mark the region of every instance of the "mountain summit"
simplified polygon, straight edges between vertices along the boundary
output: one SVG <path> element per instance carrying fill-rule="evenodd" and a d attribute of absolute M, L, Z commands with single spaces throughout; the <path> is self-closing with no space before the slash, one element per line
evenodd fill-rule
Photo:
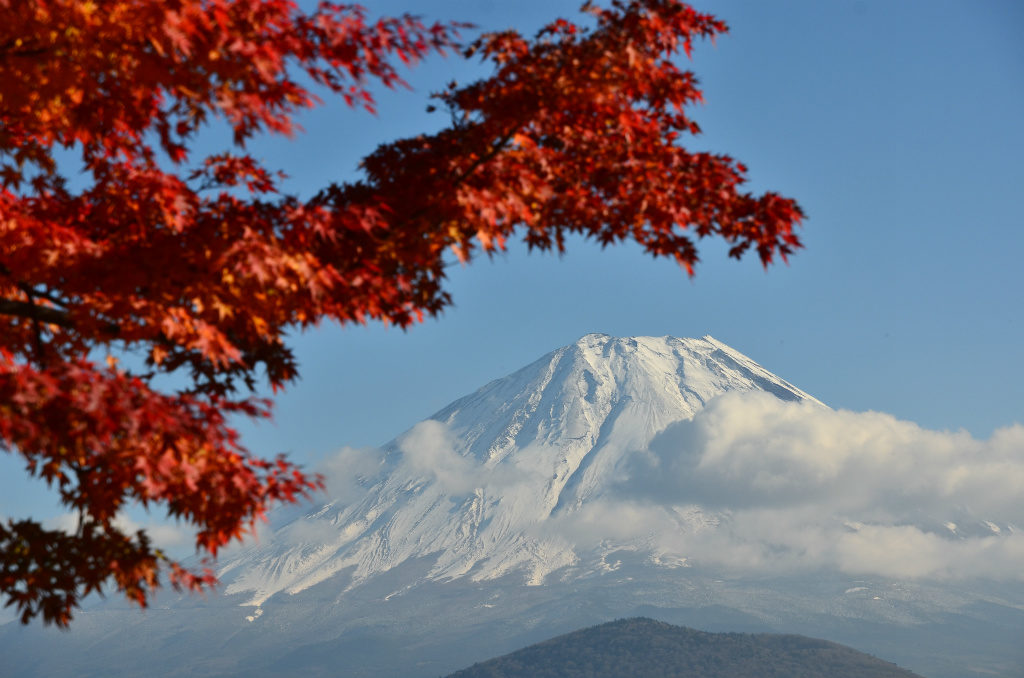
<path fill-rule="evenodd" d="M 296 593 L 346 570 L 346 591 L 405 562 L 422 559 L 433 562 L 419 580 L 446 581 L 466 577 L 480 582 L 518 573 L 530 585 L 540 585 L 556 570 L 562 579 L 573 579 L 607 569 L 606 553 L 625 547 L 646 552 L 652 562 L 667 568 L 685 564 L 685 557 L 645 543 L 642 525 L 636 535 L 584 544 L 574 534 L 588 532 L 579 523 L 594 519 L 584 511 L 589 502 L 614 490 L 630 477 L 629 467 L 657 435 L 674 423 L 690 419 L 712 399 L 727 392 L 764 391 L 786 401 L 819 401 L 709 335 L 699 340 L 664 337 L 617 338 L 592 333 L 456 401 L 385 446 L 378 464 L 358 478 L 361 492 L 348 491 L 264 538 L 259 546 L 226 563 L 221 572 L 229 593 L 246 593 L 255 606 L 279 592 Z M 681 531 L 695 531 L 717 522 L 717 518 L 683 502 L 669 517 Z"/>

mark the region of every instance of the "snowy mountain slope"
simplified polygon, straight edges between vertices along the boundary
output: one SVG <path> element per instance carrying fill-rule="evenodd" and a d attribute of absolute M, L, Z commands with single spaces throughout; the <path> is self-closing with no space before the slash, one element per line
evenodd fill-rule
<path fill-rule="evenodd" d="M 687 339 L 644 337 L 620 339 L 593 333 L 455 402 L 388 445 L 375 474 L 361 479 L 366 491 L 353 502 L 335 500 L 265 537 L 259 546 L 224 564 L 220 573 L 229 593 L 247 592 L 254 606 L 278 592 L 296 593 L 347 570 L 351 588 L 410 559 L 429 557 L 435 561 L 426 578 L 440 582 L 466 576 L 475 581 L 492 580 L 516 571 L 534 586 L 556 571 L 575 578 L 606 568 L 602 552 L 623 547 L 645 549 L 643 535 L 589 551 L 543 529 L 546 521 L 573 514 L 627 476 L 629 459 L 669 425 L 690 418 L 709 401 L 726 392 L 762 390 L 791 401 L 819 402 L 713 338 Z M 666 514 L 683 531 L 699 530 L 719 519 L 685 504 Z M 679 566 L 684 559 L 652 550 L 651 563 L 665 567 Z"/>

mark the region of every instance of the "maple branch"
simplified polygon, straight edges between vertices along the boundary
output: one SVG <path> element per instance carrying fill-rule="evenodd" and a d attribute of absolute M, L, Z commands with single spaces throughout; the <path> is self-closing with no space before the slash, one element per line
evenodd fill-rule
<path fill-rule="evenodd" d="M 37 316 L 32 319 L 32 325 L 34 341 L 34 347 L 36 355 L 36 361 L 39 365 L 43 365 L 46 361 L 46 356 L 42 336 L 42 331 L 40 327 L 40 322 Z M 23 290 L 27 297 L 29 305 L 37 308 L 35 301 L 35 296 L 29 286 L 23 286 L 28 288 Z"/>
<path fill-rule="evenodd" d="M 70 304 L 44 289 L 39 291 L 29 284 L 19 280 L 14 280 L 14 285 L 28 297 L 30 302 L 34 304 L 34 297 L 40 297 L 56 305 L 67 308 Z M 10 269 L 0 261 L 0 274 L 9 277 L 13 277 Z"/>
<path fill-rule="evenodd" d="M 40 290 L 27 283 L 14 279 L 13 285 L 28 297 L 28 302 L 0 298 L 0 315 L 6 315 L 24 318 L 33 321 L 36 338 L 36 349 L 41 361 L 41 334 L 37 324 L 41 322 L 59 326 L 68 329 L 74 329 L 74 323 L 67 309 L 71 307 L 71 302 L 65 300 L 46 290 Z M 101 327 L 107 333 L 115 336 L 120 333 L 120 328 L 116 323 L 109 322 Z M 44 299 L 54 305 L 62 307 L 64 310 L 39 305 L 34 302 L 36 298 Z M 12 278 L 12 271 L 5 265 L 0 262 L 0 274 Z"/>
<path fill-rule="evenodd" d="M 20 283 L 19 287 L 28 294 L 31 294 L 32 296 L 41 298 L 55 305 L 60 306 L 66 309 L 70 307 L 70 303 L 56 296 L 52 293 L 45 290 L 40 290 L 32 288 L 27 285 L 22 286 Z"/>
<path fill-rule="evenodd" d="M 37 305 L 33 303 L 7 299 L 0 299 L 0 314 L 24 318 L 56 325 L 67 328 L 73 328 L 73 323 L 67 312 L 48 307 Z"/>
<path fill-rule="evenodd" d="M 31 46 L 25 44 L 23 39 L 20 38 L 16 39 L 12 38 L 0 45 L 0 56 L 5 58 L 9 56 L 37 56 L 52 50 L 52 48 Z"/>
<path fill-rule="evenodd" d="M 506 133 L 495 143 L 491 147 L 488 152 L 472 163 L 461 175 L 456 177 L 453 182 L 453 188 L 456 188 L 466 181 L 477 169 L 491 160 L 505 147 L 515 134 L 517 127 L 514 127 Z"/>
<path fill-rule="evenodd" d="M 15 50 L 7 49 L 3 49 L 0 57 L 4 58 L 13 57 L 32 57 L 39 56 L 53 50 L 50 48 L 32 48 L 34 49 Z"/>

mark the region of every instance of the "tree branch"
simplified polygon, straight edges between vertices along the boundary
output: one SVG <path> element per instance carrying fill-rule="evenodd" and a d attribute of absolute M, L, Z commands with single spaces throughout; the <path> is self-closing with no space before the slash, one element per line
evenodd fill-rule
<path fill-rule="evenodd" d="M 456 188 L 466 181 L 476 170 L 494 158 L 503 150 L 514 135 L 518 128 L 514 127 L 500 138 L 498 141 L 491 146 L 487 153 L 481 156 L 469 167 L 461 175 L 454 178 L 452 186 Z"/>
<path fill-rule="evenodd" d="M 0 299 L 0 315 L 9 315 L 43 322 L 67 328 L 73 328 L 73 323 L 67 312 L 27 302 L 7 299 Z"/>

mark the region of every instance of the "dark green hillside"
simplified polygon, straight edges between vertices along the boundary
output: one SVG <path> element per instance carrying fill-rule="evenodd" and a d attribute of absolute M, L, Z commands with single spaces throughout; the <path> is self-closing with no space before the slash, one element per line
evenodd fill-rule
<path fill-rule="evenodd" d="M 447 678 L 921 678 L 916 674 L 842 645 L 796 635 L 708 633 L 643 618 L 635 618 L 612 622 L 567 634 L 473 666 L 452 674 Z"/>

